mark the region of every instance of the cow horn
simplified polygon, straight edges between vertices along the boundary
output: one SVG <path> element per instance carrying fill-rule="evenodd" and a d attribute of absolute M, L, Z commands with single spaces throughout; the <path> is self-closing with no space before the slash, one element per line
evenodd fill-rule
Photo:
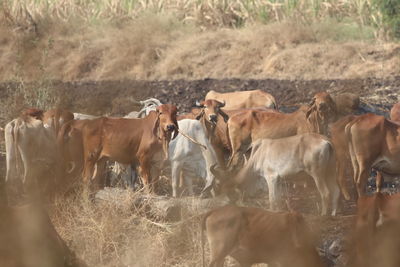
<path fill-rule="evenodd" d="M 225 99 L 220 105 L 221 109 L 223 107 L 225 107 L 226 103 Z"/>
<path fill-rule="evenodd" d="M 67 164 L 71 166 L 69 169 L 68 167 L 66 171 L 68 174 L 72 173 L 75 168 L 76 165 L 74 161 L 71 161 Z"/>
<path fill-rule="evenodd" d="M 197 100 L 196 99 L 195 105 L 199 107 L 201 107 L 201 105 L 199 101 Z"/>
<path fill-rule="evenodd" d="M 223 118 L 225 122 L 227 122 L 229 118 L 229 117 L 223 110 L 219 109 L 218 113 L 219 111 L 219 113 Z"/>
<path fill-rule="evenodd" d="M 217 167 L 217 164 L 214 164 L 210 166 L 210 170 L 213 175 L 217 177 L 221 176 L 220 175 L 220 173 L 216 167 Z"/>

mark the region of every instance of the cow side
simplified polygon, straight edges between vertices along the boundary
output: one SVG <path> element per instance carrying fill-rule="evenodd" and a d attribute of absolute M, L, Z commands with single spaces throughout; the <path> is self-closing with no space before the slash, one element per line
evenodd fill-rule
<path fill-rule="evenodd" d="M 390 119 L 396 122 L 399 122 L 400 124 L 400 102 L 398 103 L 397 103 L 391 108 L 390 115 Z"/>
<path fill-rule="evenodd" d="M 205 100 L 213 99 L 222 102 L 226 103 L 225 110 L 261 107 L 265 108 L 278 109 L 277 103 L 274 97 L 270 94 L 261 90 L 241 91 L 232 92 L 224 93 L 219 93 L 211 89 L 206 95 Z"/>
<path fill-rule="evenodd" d="M 241 207 L 229 205 L 211 211 L 204 216 L 201 229 L 205 229 L 206 234 L 209 244 L 211 257 L 209 266 L 223 266 L 225 257 L 229 255 L 239 262 L 241 266 L 250 266 L 257 263 L 265 263 L 273 265 L 277 264 L 286 267 L 293 266 L 306 267 L 315 267 L 324 266 L 315 248 L 316 241 L 309 228 L 300 214 L 296 213 L 280 212 L 271 212 L 257 208 Z"/>
<path fill-rule="evenodd" d="M 359 196 L 365 194 L 365 188 L 369 174 L 372 168 L 384 174 L 395 175 L 400 174 L 400 165 L 396 163 L 400 162 L 400 126 L 386 119 L 382 116 L 371 114 L 365 114 L 360 116 L 345 126 L 345 131 L 354 172 L 353 179 L 356 185 L 357 191 Z"/>

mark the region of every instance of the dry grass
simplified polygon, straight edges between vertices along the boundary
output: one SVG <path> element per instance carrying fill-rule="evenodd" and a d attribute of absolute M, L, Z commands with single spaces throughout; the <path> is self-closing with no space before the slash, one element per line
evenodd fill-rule
<path fill-rule="evenodd" d="M 52 220 L 61 236 L 66 240 L 68 245 L 90 266 L 189 266 L 201 266 L 200 229 L 200 217 L 192 216 L 203 213 L 195 207 L 184 212 L 182 222 L 176 223 L 166 223 L 144 215 L 145 208 L 133 209 L 132 204 L 138 193 L 124 192 L 118 203 L 105 202 L 96 204 L 89 200 L 86 194 L 82 193 L 77 197 L 72 197 L 58 201 L 50 208 Z"/>
<path fill-rule="evenodd" d="M 378 37 L 382 35 L 381 16 L 372 4 L 372 0 L 283 1 L 247 0 L 224 1 L 164 0 L 141 1 L 137 0 L 66 1 L 34 0 L 22 1 L 8 0 L 2 2 L 0 10 L 0 80 L 65 80 L 176 79 L 233 78 L 333 79 L 378 76 L 390 76 L 400 71 L 399 45 L 395 43 L 382 43 Z"/>

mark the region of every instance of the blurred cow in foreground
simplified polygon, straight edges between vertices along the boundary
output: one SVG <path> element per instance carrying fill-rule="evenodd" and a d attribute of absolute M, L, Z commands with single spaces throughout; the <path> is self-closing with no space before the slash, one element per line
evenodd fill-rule
<path fill-rule="evenodd" d="M 73 119 L 73 114 L 69 111 L 57 109 L 52 109 L 45 112 L 42 110 L 34 108 L 23 110 L 21 116 L 8 123 L 5 127 L 6 163 L 7 167 L 6 182 L 15 186 L 14 189 L 21 190 L 21 183 L 24 190 L 28 193 L 39 193 L 53 194 L 62 180 L 62 171 L 60 155 L 57 148 L 56 137 L 58 132 L 63 124 Z"/>
<path fill-rule="evenodd" d="M 84 267 L 87 265 L 79 260 L 71 250 L 67 246 L 54 227 L 47 213 L 39 203 L 29 204 L 12 207 L 7 205 L 6 192 L 3 181 L 1 180 L 0 192 L 0 266 L 5 267 L 53 267 L 57 266 L 62 267 Z"/>
<path fill-rule="evenodd" d="M 315 238 L 303 218 L 299 213 L 278 212 L 272 212 L 257 208 L 241 207 L 228 205 L 208 212 L 204 217 L 202 223 L 202 232 L 205 229 L 210 249 L 210 267 L 223 267 L 225 257 L 229 255 L 239 262 L 241 266 L 250 266 L 257 263 L 266 263 L 270 266 L 291 267 L 320 267 L 324 266 L 317 252 Z M 204 265 L 204 238 L 202 233 L 202 239 L 203 267 Z"/>
<path fill-rule="evenodd" d="M 400 194 L 390 195 L 377 193 L 372 196 L 360 196 L 357 203 L 357 214 L 351 242 L 349 248 L 350 267 L 400 267 Z"/>

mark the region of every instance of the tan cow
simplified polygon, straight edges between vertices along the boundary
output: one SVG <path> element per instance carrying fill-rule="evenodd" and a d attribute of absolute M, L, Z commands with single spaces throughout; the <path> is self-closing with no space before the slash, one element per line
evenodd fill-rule
<path fill-rule="evenodd" d="M 152 177 L 157 178 L 157 174 L 151 174 L 150 170 L 154 161 L 162 161 L 161 153 L 164 152 L 164 160 L 168 159 L 168 146 L 174 131 L 174 139 L 178 133 L 178 125 L 176 119 L 176 106 L 165 104 L 158 107 L 144 118 L 138 119 L 116 118 L 108 118 L 104 117 L 91 120 L 73 121 L 65 125 L 60 133 L 58 138 L 62 151 L 66 151 L 65 144 L 71 134 L 75 132 L 75 136 L 81 137 L 83 148 L 83 159 L 84 163 L 83 174 L 84 181 L 87 183 L 99 174 L 98 170 L 102 170 L 106 159 L 110 159 L 125 164 L 140 164 L 140 169 L 141 177 L 146 188 L 153 183 Z"/>
<path fill-rule="evenodd" d="M 322 203 L 321 214 L 326 216 L 329 208 L 333 217 L 336 213 L 340 193 L 336 179 L 336 165 L 335 152 L 333 146 L 327 138 L 318 134 L 312 133 L 306 133 L 299 135 L 277 139 L 262 139 L 255 141 L 252 145 L 252 152 L 246 164 L 236 173 L 236 168 L 227 173 L 216 170 L 213 166 L 211 170 L 220 182 L 220 191 L 217 187 L 216 192 L 225 193 L 231 196 L 235 188 L 239 187 L 241 189 L 254 182 L 256 177 L 261 176 L 265 179 L 268 185 L 269 199 L 270 205 L 272 209 L 276 209 L 281 201 L 281 193 L 277 184 L 283 179 L 292 178 L 304 173 L 312 177 L 320 194 Z"/>
<path fill-rule="evenodd" d="M 367 180 L 372 167 L 384 174 L 395 175 L 400 174 L 400 125 L 390 121 L 381 116 L 370 114 L 363 114 L 346 125 L 345 129 L 346 137 L 349 143 L 349 150 L 354 172 L 354 180 L 356 184 L 357 191 L 359 196 L 364 194 Z"/>
<path fill-rule="evenodd" d="M 316 94 L 306 110 L 302 108 L 295 112 L 287 114 L 283 113 L 273 112 L 258 110 L 246 110 L 230 116 L 228 123 L 228 133 L 232 151 L 228 165 L 233 166 L 237 165 L 241 156 L 248 150 L 251 143 L 258 139 L 267 138 L 273 139 L 286 137 L 308 132 L 313 132 L 328 136 L 328 124 L 336 120 L 337 116 L 336 111 L 336 106 L 329 94 L 325 92 L 321 92 Z"/>
<path fill-rule="evenodd" d="M 57 267 L 84 267 L 87 265 L 75 256 L 74 252 L 69 249 L 64 241 L 57 232 L 45 210 L 37 204 L 29 204 L 17 207 L 10 207 L 3 204 L 0 207 L 0 266 L 5 267 Z"/>
<path fill-rule="evenodd" d="M 388 267 L 395 267 L 400 266 L 400 256 L 398 252 L 400 248 L 400 194 L 389 195 L 380 193 L 377 193 L 372 196 L 359 196 L 357 204 L 357 214 L 350 244 L 350 257 L 349 267 L 373 267 L 377 266 Z"/>
<path fill-rule="evenodd" d="M 225 109 L 228 110 L 248 108 L 261 107 L 274 109 L 278 109 L 278 107 L 275 99 L 272 95 L 261 90 L 241 91 L 232 92 L 224 93 L 219 93 L 211 89 L 206 95 L 205 100 L 209 100 L 212 99 L 216 100 L 220 102 L 225 102 Z"/>
<path fill-rule="evenodd" d="M 200 103 L 201 110 L 199 112 L 196 108 L 197 115 L 195 118 L 201 122 L 214 149 L 217 157 L 217 161 L 219 166 L 223 167 L 226 165 L 225 158 L 228 157 L 231 151 L 231 146 L 228 135 L 227 121 L 229 117 L 237 113 L 245 111 L 255 111 L 259 110 L 269 112 L 278 112 L 274 109 L 260 108 L 238 109 L 234 110 L 227 110 L 223 111 L 224 103 L 223 103 L 216 100 L 210 99 L 204 101 Z"/>
<path fill-rule="evenodd" d="M 390 115 L 390 119 L 392 120 L 400 123 L 400 102 L 393 105 L 393 107 L 391 108 Z"/>
<path fill-rule="evenodd" d="M 14 181 L 19 178 L 24 184 L 24 188 L 30 192 L 32 190 L 36 191 L 40 188 L 43 191 L 49 193 L 53 191 L 57 183 L 57 179 L 60 178 L 60 156 L 57 149 L 56 138 L 53 132 L 43 126 L 43 121 L 30 116 L 22 116 L 8 123 L 5 127 L 6 159 L 7 170 L 6 177 L 6 181 Z"/>
<path fill-rule="evenodd" d="M 336 153 L 337 165 L 336 163 L 337 169 L 337 180 L 342 192 L 345 199 L 348 200 L 350 199 L 350 195 L 347 189 L 346 182 L 346 170 L 352 170 L 351 159 L 349 152 L 348 143 L 347 137 L 345 133 L 345 126 L 359 116 L 353 115 L 349 115 L 340 119 L 334 123 L 330 125 L 330 130 L 331 140 L 334 146 Z M 351 174 L 353 175 L 352 171 Z"/>
<path fill-rule="evenodd" d="M 273 266 L 290 267 L 294 266 L 299 267 L 317 267 L 324 266 L 316 250 L 315 238 L 300 213 L 276 212 L 272 212 L 257 208 L 243 207 L 229 205 L 210 211 L 204 216 L 202 224 L 202 231 L 205 229 L 210 248 L 211 259 L 209 267 L 222 267 L 226 256 L 230 256 L 237 260 L 241 266 L 250 266 L 257 263 L 266 263 Z M 203 265 L 204 267 L 204 242 L 202 234 Z"/>

